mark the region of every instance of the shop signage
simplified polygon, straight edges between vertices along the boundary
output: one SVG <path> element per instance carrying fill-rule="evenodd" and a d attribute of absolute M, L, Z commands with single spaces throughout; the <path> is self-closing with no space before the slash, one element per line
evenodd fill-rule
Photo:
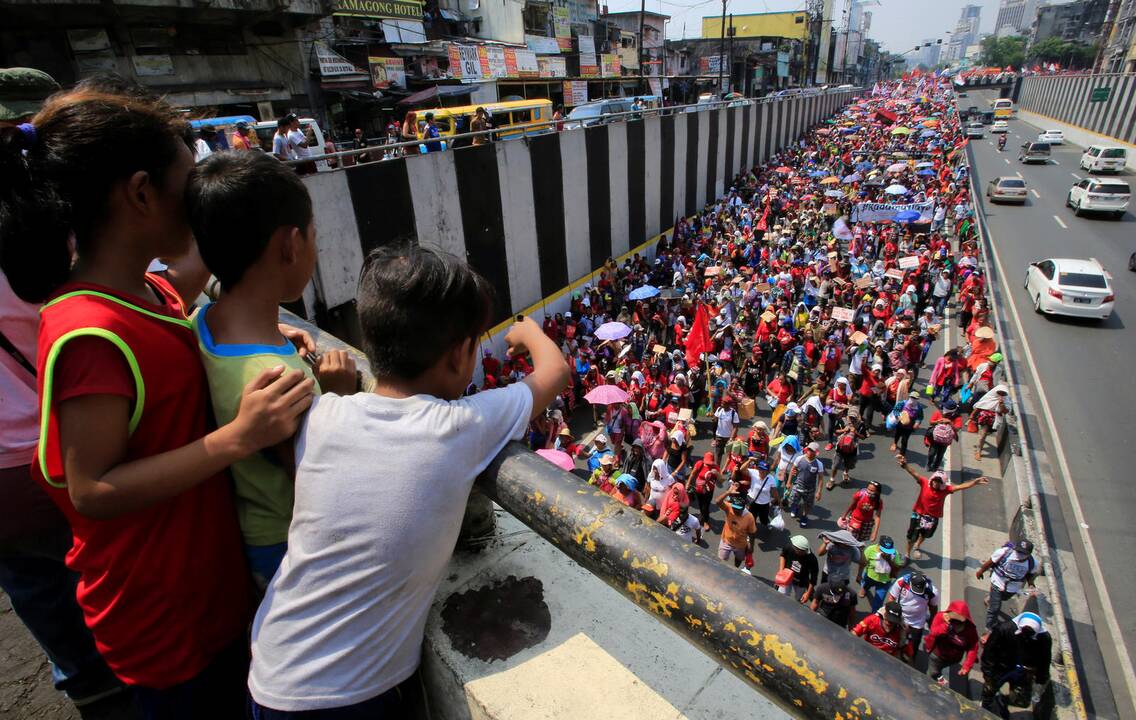
<path fill-rule="evenodd" d="M 508 76 L 504 47 L 495 45 L 487 45 L 478 47 L 481 66 L 482 76 L 488 78 L 504 78 Z"/>
<path fill-rule="evenodd" d="M 524 37 L 527 48 L 531 51 L 538 54 L 545 54 L 558 55 L 560 52 L 560 46 L 556 38 L 532 35 L 526 34 Z"/>
<path fill-rule="evenodd" d="M 322 43 L 315 43 L 315 49 L 321 76 L 328 77 L 357 74 L 361 72 L 347 59 L 332 50 Z"/>
<path fill-rule="evenodd" d="M 606 78 L 611 77 L 617 77 L 621 76 L 620 57 L 616 54 L 600 54 L 600 60 L 601 76 Z"/>
<path fill-rule="evenodd" d="M 134 71 L 137 76 L 142 77 L 165 76 L 174 75 L 175 73 L 171 55 L 137 55 L 131 56 Z"/>
<path fill-rule="evenodd" d="M 405 64 L 403 58 L 379 57 L 368 57 L 373 86 L 377 89 L 386 89 L 393 85 L 406 88 L 406 80 Z"/>
<path fill-rule="evenodd" d="M 562 57 L 538 57 L 539 75 L 543 78 L 560 78 L 567 77 L 566 59 Z"/>
<path fill-rule="evenodd" d="M 584 81 L 564 81 L 563 86 L 564 104 L 567 106 L 573 106 L 582 104 L 588 102 L 588 83 Z"/>
<path fill-rule="evenodd" d="M 450 64 L 450 77 L 462 79 L 482 79 L 482 70 L 478 46 L 451 44 L 447 47 Z"/>
<path fill-rule="evenodd" d="M 553 7 L 553 19 L 554 37 L 571 39 L 571 30 L 570 11 L 568 7 L 561 6 Z"/>
<path fill-rule="evenodd" d="M 423 16 L 423 3 L 412 0 L 334 0 L 333 15 L 389 19 L 399 19 L 422 20 Z"/>

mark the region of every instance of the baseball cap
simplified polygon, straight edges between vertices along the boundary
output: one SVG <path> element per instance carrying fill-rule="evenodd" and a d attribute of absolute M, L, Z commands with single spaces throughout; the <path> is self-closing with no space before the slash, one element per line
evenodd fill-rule
<path fill-rule="evenodd" d="M 925 592 L 927 588 L 928 580 L 926 576 L 921 573 L 913 573 L 910 578 L 910 585 L 913 591 L 921 594 Z"/>
<path fill-rule="evenodd" d="M 729 496 L 728 501 L 729 505 L 736 511 L 740 511 L 744 509 L 746 504 L 746 497 L 740 494 L 733 494 Z"/>
<path fill-rule="evenodd" d="M 930 475 L 928 479 L 931 480 L 937 480 L 941 482 L 945 483 L 947 479 L 947 475 L 945 471 L 941 470 L 937 470 Z"/>
<path fill-rule="evenodd" d="M 1014 545 L 1014 550 L 1023 555 L 1031 555 L 1034 549 L 1034 545 L 1031 541 L 1024 539 L 1017 541 Z"/>
<path fill-rule="evenodd" d="M 819 452 L 820 448 L 819 444 L 815 442 L 810 442 L 805 448 L 814 452 Z"/>
<path fill-rule="evenodd" d="M 608 442 L 608 438 L 604 434 L 600 433 L 594 437 L 594 442 L 606 444 Z"/>
<path fill-rule="evenodd" d="M 885 535 L 880 538 L 879 543 L 879 549 L 882 554 L 894 555 L 896 551 L 894 541 L 891 537 Z"/>
<path fill-rule="evenodd" d="M 888 601 L 883 608 L 883 617 L 887 620 L 893 622 L 898 622 L 901 618 L 902 609 L 899 603 L 895 601 Z"/>
<path fill-rule="evenodd" d="M 0 69 L 0 120 L 9 121 L 19 120 L 37 113 L 49 95 L 60 89 L 58 83 L 48 74 L 38 69 L 22 67 Z"/>
<path fill-rule="evenodd" d="M 770 466 L 765 460 L 759 460 L 757 464 L 757 468 L 761 470 L 768 470 Z"/>

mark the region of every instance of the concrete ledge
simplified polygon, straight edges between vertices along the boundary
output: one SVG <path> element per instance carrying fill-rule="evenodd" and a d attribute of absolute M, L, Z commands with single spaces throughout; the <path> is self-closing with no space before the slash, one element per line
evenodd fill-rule
<path fill-rule="evenodd" d="M 781 719 L 789 716 L 612 589 L 508 514 L 498 510 L 498 541 L 480 553 L 456 555 L 437 594 L 427 624 L 421 670 L 432 720 L 553 720 L 598 717 L 612 720 L 719 719 L 734 717 Z M 453 607 L 467 592 L 478 592 L 477 607 L 497 607 L 504 630 L 494 633 L 478 622 L 458 622 Z M 535 604 L 547 606 L 547 627 L 527 611 Z M 526 607 L 526 618 L 514 615 L 514 605 Z M 513 595 L 519 586 L 524 588 L 524 597 Z"/>

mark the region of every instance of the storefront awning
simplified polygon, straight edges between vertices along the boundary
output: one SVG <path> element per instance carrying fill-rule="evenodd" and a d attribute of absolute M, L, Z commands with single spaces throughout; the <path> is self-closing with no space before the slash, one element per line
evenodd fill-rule
<path fill-rule="evenodd" d="M 399 101 L 398 106 L 410 107 L 418 105 L 426 105 L 439 104 L 444 100 L 471 95 L 477 87 L 473 85 L 437 85 L 417 92 Z"/>

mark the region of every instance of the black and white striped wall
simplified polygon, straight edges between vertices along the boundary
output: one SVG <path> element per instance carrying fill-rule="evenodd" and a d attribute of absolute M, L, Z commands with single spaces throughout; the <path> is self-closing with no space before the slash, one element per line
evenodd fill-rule
<path fill-rule="evenodd" d="M 1105 74 L 1101 75 L 1074 75 L 1032 76 L 1024 77 L 1018 100 L 1019 111 L 1034 113 L 1043 119 L 1054 120 L 1081 131 L 1113 139 L 1129 145 L 1136 144 L 1136 74 Z M 1090 102 L 1092 90 L 1102 87 L 1110 88 L 1109 99 L 1104 102 Z M 1099 142 L 1095 138 L 1087 142 Z M 1073 139 L 1081 145 L 1081 140 Z"/>
<path fill-rule="evenodd" d="M 558 313 L 567 308 L 571 290 L 587 281 L 606 259 L 641 252 L 650 255 L 655 241 L 672 227 L 676 216 L 691 214 L 729 189 L 727 183 L 739 170 L 760 163 L 812 125 L 837 112 L 853 98 L 851 90 L 623 122 L 354 167 L 305 177 L 316 211 L 319 251 L 315 293 L 329 310 L 354 299 L 359 271 L 368 250 L 410 236 L 463 257 L 496 286 L 498 301 L 494 321 L 503 323 L 513 314 L 543 309 Z"/>

